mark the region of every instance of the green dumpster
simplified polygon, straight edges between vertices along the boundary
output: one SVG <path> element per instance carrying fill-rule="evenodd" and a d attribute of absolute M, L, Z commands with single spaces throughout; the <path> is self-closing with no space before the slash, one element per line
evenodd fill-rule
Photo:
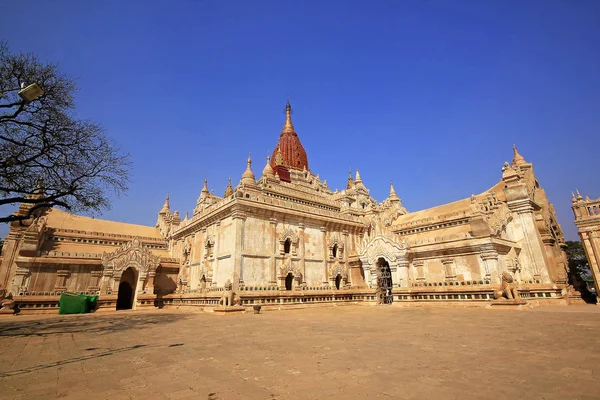
<path fill-rule="evenodd" d="M 59 314 L 76 314 L 87 313 L 95 309 L 97 304 L 98 296 L 90 296 L 68 292 L 63 292 L 60 297 L 59 302 Z"/>

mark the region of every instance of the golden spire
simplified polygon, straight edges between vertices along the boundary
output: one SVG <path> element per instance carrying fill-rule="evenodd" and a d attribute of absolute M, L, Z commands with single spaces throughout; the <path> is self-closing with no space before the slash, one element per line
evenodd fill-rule
<path fill-rule="evenodd" d="M 577 196 L 577 200 L 583 200 L 583 199 L 579 191 L 578 190 L 577 188 L 576 190 Z"/>
<path fill-rule="evenodd" d="M 292 113 L 291 105 L 289 101 L 289 97 L 288 95 L 288 100 L 286 106 L 286 119 L 284 127 L 282 133 L 294 133 L 295 135 L 295 131 L 291 120 L 291 111 Z"/>
<path fill-rule="evenodd" d="M 228 182 L 228 184 L 225 191 L 224 196 L 224 197 L 228 197 L 232 195 L 233 193 L 233 191 L 231 183 L 231 177 L 229 177 Z"/>

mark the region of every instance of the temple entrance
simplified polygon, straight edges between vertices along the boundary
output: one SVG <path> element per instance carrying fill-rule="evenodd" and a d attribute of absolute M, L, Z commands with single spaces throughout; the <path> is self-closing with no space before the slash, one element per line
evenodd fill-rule
<path fill-rule="evenodd" d="M 206 288 L 206 279 L 204 275 L 203 275 L 201 279 L 200 280 L 200 289 L 203 290 Z"/>
<path fill-rule="evenodd" d="M 393 302 L 393 298 L 392 289 L 393 285 L 391 271 L 388 262 L 384 258 L 380 257 L 377 262 L 377 284 L 378 304 L 390 304 Z"/>
<path fill-rule="evenodd" d="M 292 273 L 288 273 L 288 274 L 285 279 L 285 286 L 286 290 L 292 290 L 292 286 L 294 277 Z"/>
<path fill-rule="evenodd" d="M 338 274 L 335 279 L 335 286 L 338 291 L 340 288 L 342 277 L 340 274 Z"/>
<path fill-rule="evenodd" d="M 117 302 L 116 307 L 117 310 L 132 309 L 136 285 L 135 273 L 133 268 L 129 267 L 122 273 L 119 285 Z"/>

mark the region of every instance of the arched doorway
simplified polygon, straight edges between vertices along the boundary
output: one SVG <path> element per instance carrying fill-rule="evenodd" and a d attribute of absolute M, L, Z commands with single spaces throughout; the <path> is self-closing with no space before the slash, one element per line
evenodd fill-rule
<path fill-rule="evenodd" d="M 337 290 L 339 290 L 341 285 L 342 277 L 340 274 L 338 274 L 335 279 L 335 286 Z"/>
<path fill-rule="evenodd" d="M 203 290 L 206 288 L 206 280 L 205 275 L 202 275 L 202 276 L 200 280 L 200 289 Z"/>
<path fill-rule="evenodd" d="M 377 283 L 378 303 L 383 304 L 390 304 L 393 302 L 393 298 L 392 289 L 393 285 L 391 271 L 388 262 L 384 258 L 380 257 L 376 263 L 377 269 Z"/>
<path fill-rule="evenodd" d="M 288 273 L 285 279 L 285 286 L 286 290 L 292 290 L 293 280 L 294 280 L 294 276 L 291 272 L 289 273 Z"/>
<path fill-rule="evenodd" d="M 133 305 L 134 296 L 136 287 L 136 275 L 133 268 L 129 267 L 122 273 L 119 285 L 117 302 L 116 307 L 117 310 L 131 309 Z"/>

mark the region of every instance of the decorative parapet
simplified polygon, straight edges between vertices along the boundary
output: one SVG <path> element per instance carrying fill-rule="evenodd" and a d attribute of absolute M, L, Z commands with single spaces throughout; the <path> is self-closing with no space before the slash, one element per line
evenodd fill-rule
<path fill-rule="evenodd" d="M 576 198 L 573 194 L 572 202 L 573 202 L 572 208 L 575 216 L 576 221 L 587 220 L 592 219 L 596 219 L 600 220 L 600 198 L 593 200 L 586 196 L 585 201 L 581 195 L 577 192 L 578 196 Z"/>

